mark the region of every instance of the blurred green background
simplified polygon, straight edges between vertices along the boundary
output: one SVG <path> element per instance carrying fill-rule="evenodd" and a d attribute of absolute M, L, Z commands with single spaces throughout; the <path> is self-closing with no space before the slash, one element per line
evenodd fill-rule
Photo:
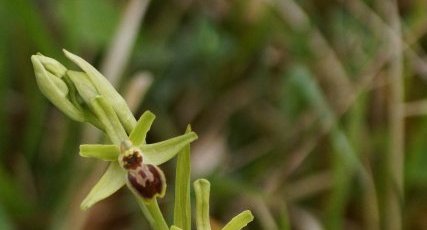
<path fill-rule="evenodd" d="M 0 0 L 0 229 L 149 229 L 126 188 L 86 212 L 79 210 L 80 202 L 107 166 L 91 159 L 81 159 L 78 155 L 78 144 L 104 142 L 102 135 L 87 125 L 71 121 L 50 104 L 38 90 L 30 61 L 30 55 L 40 52 L 71 66 L 60 50 L 65 48 L 83 57 L 103 72 L 126 97 L 137 118 L 149 108 L 157 117 L 147 139 L 151 143 L 183 133 L 189 122 L 200 138 L 192 146 L 193 179 L 204 177 L 212 181 L 211 210 L 213 229 L 218 229 L 233 216 L 244 209 L 252 209 L 256 219 L 246 229 L 427 229 L 427 54 L 427 3 L 422 0 L 199 0 L 156 0 L 151 2 L 140 0 Z M 166 197 L 159 202 L 169 221 L 173 218 L 174 162 L 163 165 L 169 185 Z"/>

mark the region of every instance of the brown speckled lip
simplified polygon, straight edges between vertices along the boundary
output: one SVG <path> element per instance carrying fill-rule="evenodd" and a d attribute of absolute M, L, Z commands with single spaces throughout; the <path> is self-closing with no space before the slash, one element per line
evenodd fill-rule
<path fill-rule="evenodd" d="M 153 175 L 152 180 L 147 179 L 146 173 L 142 171 L 144 170 L 139 170 L 136 172 L 128 172 L 128 179 L 130 183 L 130 184 L 134 189 L 139 194 L 144 198 L 147 199 L 151 199 L 158 195 L 162 193 L 164 184 L 163 185 L 162 179 L 161 172 L 158 171 L 161 170 L 153 165 L 149 164 L 146 166 L 151 174 Z M 141 177 L 146 180 L 144 185 L 139 183 L 137 177 Z"/>
<path fill-rule="evenodd" d="M 138 151 L 134 150 L 132 153 L 132 154 L 125 156 L 122 158 L 123 163 L 123 167 L 128 170 L 132 169 L 134 170 L 138 168 L 141 164 L 143 160 L 141 155 Z"/>

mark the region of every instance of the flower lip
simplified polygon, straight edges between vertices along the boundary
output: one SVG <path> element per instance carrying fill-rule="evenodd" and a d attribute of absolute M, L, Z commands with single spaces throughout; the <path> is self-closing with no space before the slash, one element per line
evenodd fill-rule
<path fill-rule="evenodd" d="M 132 190 L 146 200 L 150 200 L 156 197 L 163 197 L 165 193 L 166 185 L 165 178 L 163 172 L 156 166 L 150 164 L 144 165 L 140 167 L 135 170 L 128 171 L 128 182 Z"/>

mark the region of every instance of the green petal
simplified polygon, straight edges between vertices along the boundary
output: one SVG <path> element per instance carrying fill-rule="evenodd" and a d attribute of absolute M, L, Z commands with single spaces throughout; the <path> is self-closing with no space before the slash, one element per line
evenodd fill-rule
<path fill-rule="evenodd" d="M 145 144 L 145 139 L 148 132 L 155 118 L 155 115 L 149 111 L 145 111 L 141 116 L 137 123 L 136 127 L 131 132 L 129 137 L 133 145 L 138 146 Z"/>
<path fill-rule="evenodd" d="M 119 146 L 122 141 L 126 141 L 128 138 L 125 131 L 121 125 L 120 121 L 118 120 L 117 116 L 112 107 L 103 96 L 98 96 L 92 101 L 91 106 L 98 119 L 104 127 L 108 137 L 111 139 L 112 143 Z"/>
<path fill-rule="evenodd" d="M 107 161 L 116 161 L 120 152 L 120 150 L 118 146 L 114 145 L 109 145 L 91 144 L 87 144 L 85 145 L 80 145 L 80 156 L 85 157 L 95 158 Z"/>
<path fill-rule="evenodd" d="M 191 211 L 190 188 L 190 144 L 187 144 L 178 154 L 177 158 L 176 177 L 175 199 L 174 214 L 174 224 L 185 230 L 191 230 Z M 188 126 L 186 132 L 187 133 L 191 132 L 191 128 L 192 127 Z"/>
<path fill-rule="evenodd" d="M 140 146 L 144 159 L 144 163 L 147 164 L 159 165 L 171 159 L 185 146 L 198 138 L 195 132 L 189 132 L 189 133 L 157 143 L 144 145 Z"/>
<path fill-rule="evenodd" d="M 104 96 L 113 106 L 113 108 L 128 133 L 135 127 L 136 121 L 126 102 L 105 77 L 97 70 L 91 65 L 83 59 L 76 55 L 71 53 L 64 49 L 64 52 L 67 58 L 68 58 L 80 67 L 88 76 L 90 80 L 100 94 Z"/>
<path fill-rule="evenodd" d="M 196 199 L 196 222 L 197 230 L 210 230 L 211 228 L 210 224 L 209 207 L 209 206 L 210 184 L 208 180 L 204 179 L 199 179 L 194 182 L 194 187 Z"/>
<path fill-rule="evenodd" d="M 252 221 L 253 221 L 254 217 L 251 212 L 252 211 L 247 210 L 242 212 L 230 220 L 222 229 L 223 230 L 239 230 L 246 226 L 248 226 L 246 225 Z"/>
<path fill-rule="evenodd" d="M 84 199 L 80 206 L 84 211 L 99 201 L 108 197 L 125 185 L 126 181 L 126 172 L 121 168 L 117 162 L 112 162 L 109 166 L 104 174 L 98 182 L 92 189 L 85 199 Z"/>

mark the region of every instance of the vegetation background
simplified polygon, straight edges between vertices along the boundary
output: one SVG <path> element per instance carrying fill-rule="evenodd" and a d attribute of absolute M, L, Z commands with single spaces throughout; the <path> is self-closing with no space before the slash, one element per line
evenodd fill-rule
<path fill-rule="evenodd" d="M 147 109 L 158 115 L 147 140 L 154 142 L 183 133 L 188 122 L 199 135 L 199 139 L 192 147 L 193 178 L 206 177 L 212 182 L 211 207 L 212 222 L 215 230 L 242 209 L 252 209 L 256 220 L 246 229 L 401 229 L 427 229 L 427 55 L 427 1 L 419 0 L 156 0 L 0 0 L 0 229 L 147 229 L 147 225 L 130 195 L 125 189 L 85 212 L 79 209 L 80 202 L 107 166 L 91 159 L 81 159 L 78 155 L 78 144 L 99 142 L 104 139 L 96 130 L 68 119 L 50 104 L 38 90 L 30 61 L 30 55 L 40 52 L 69 65 L 60 50 L 65 48 L 83 57 L 103 72 L 126 97 L 137 118 Z M 170 220 L 172 216 L 174 167 L 173 162 L 162 166 L 167 176 L 169 188 L 160 205 Z"/>

